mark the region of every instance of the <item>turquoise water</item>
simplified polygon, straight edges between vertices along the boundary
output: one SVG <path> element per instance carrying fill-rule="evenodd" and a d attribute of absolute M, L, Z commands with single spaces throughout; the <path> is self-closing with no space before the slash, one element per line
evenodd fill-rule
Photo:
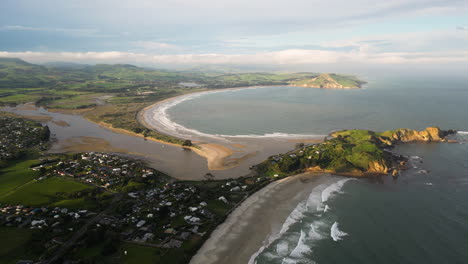
<path fill-rule="evenodd" d="M 468 256 L 468 144 L 452 144 L 446 143 L 424 144 L 405 144 L 396 148 L 396 152 L 410 157 L 410 169 L 395 180 L 391 177 L 354 180 L 343 179 L 331 185 L 319 186 L 312 190 L 309 199 L 298 205 L 284 224 L 280 235 L 251 259 L 252 263 L 437 263 L 467 263 Z M 207 133 L 237 135 L 253 134 L 260 135 L 276 132 L 298 134 L 326 134 L 335 129 L 359 128 L 382 130 L 404 127 L 420 129 L 433 124 L 447 129 L 468 130 L 468 79 L 432 77 L 416 78 L 399 78 L 371 79 L 364 90 L 327 90 L 291 87 L 277 87 L 211 94 L 181 103 L 168 110 L 172 120 L 185 126 Z M 460 139 L 467 140 L 468 134 L 460 134 Z"/>

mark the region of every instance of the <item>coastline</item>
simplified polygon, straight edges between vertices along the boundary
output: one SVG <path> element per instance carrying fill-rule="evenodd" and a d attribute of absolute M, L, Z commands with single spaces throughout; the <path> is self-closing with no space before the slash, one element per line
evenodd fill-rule
<path fill-rule="evenodd" d="M 288 217 L 298 204 L 308 198 L 312 189 L 333 179 L 329 174 L 311 173 L 305 173 L 287 177 L 273 182 L 264 187 L 253 194 L 249 197 L 232 212 L 228 216 L 224 222 L 217 227 L 196 254 L 191 259 L 190 264 L 212 264 L 216 263 L 235 264 L 246 264 L 256 252 L 268 243 L 270 238 L 275 236 L 281 230 L 284 223 Z"/>
<path fill-rule="evenodd" d="M 337 88 L 339 87 L 334 88 L 330 87 L 324 87 L 310 86 L 302 85 L 304 86 L 290 84 L 289 86 L 295 87 L 308 88 L 325 89 L 336 90 L 349 90 L 358 89 L 362 89 L 362 87 L 345 87 Z"/>
<path fill-rule="evenodd" d="M 235 151 L 231 147 L 236 147 L 235 144 L 222 145 L 217 143 L 209 142 L 194 142 L 194 144 L 200 148 L 194 147 L 186 147 L 202 157 L 206 158 L 209 170 L 226 170 L 237 166 L 244 158 L 252 154 L 247 154 L 241 158 L 236 158 L 234 162 L 227 162 L 227 159 L 233 155 Z M 184 96 L 214 92 L 218 92 L 265 87 L 275 87 L 273 86 L 249 86 L 245 87 L 241 87 L 206 90 L 183 94 L 168 98 L 154 103 L 145 107 L 138 112 L 136 118 L 139 123 L 145 127 L 158 133 L 181 139 L 179 137 L 161 132 L 156 129 L 147 123 L 143 117 L 145 112 L 154 107 L 163 103 L 174 100 L 183 96 Z M 161 143 L 183 147 L 180 145 L 167 142 L 149 137 L 146 138 Z M 118 131 L 125 131 L 136 136 L 143 136 L 123 129 L 118 129 L 114 132 L 121 133 Z M 110 129 L 117 129 L 103 122 L 102 125 Z"/>

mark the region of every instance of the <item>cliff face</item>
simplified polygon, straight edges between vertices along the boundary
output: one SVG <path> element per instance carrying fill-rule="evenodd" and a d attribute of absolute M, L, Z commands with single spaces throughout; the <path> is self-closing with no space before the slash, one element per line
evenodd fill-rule
<path fill-rule="evenodd" d="M 446 141 L 446 136 L 454 133 L 454 131 L 444 131 L 437 127 L 429 127 L 422 131 L 418 131 L 409 129 L 399 129 L 395 131 L 392 135 L 392 139 L 396 141 L 405 142 L 419 141 L 428 142 L 442 142 Z"/>
<path fill-rule="evenodd" d="M 374 173 L 385 174 L 389 173 L 389 168 L 387 164 L 388 162 L 384 160 L 380 160 L 382 161 L 373 161 L 369 162 L 367 172 L 370 173 Z"/>

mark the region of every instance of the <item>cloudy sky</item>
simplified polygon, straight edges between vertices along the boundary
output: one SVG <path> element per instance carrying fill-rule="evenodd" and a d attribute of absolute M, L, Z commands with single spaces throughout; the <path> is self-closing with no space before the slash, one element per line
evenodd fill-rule
<path fill-rule="evenodd" d="M 405 65 L 445 64 L 454 65 L 468 64 L 468 0 L 260 0 L 40 0 L 1 0 L 0 19 L 0 57 L 19 57 L 32 62 L 67 61 L 86 63 L 131 63 L 141 65 L 228 64 L 239 65 Z"/>

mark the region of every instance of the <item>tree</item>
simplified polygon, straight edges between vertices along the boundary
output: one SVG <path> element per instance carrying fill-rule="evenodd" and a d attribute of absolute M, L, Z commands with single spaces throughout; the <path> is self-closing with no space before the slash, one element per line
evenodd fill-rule
<path fill-rule="evenodd" d="M 185 140 L 182 145 L 182 146 L 186 147 L 190 147 L 194 145 L 192 144 L 191 140 Z"/>

